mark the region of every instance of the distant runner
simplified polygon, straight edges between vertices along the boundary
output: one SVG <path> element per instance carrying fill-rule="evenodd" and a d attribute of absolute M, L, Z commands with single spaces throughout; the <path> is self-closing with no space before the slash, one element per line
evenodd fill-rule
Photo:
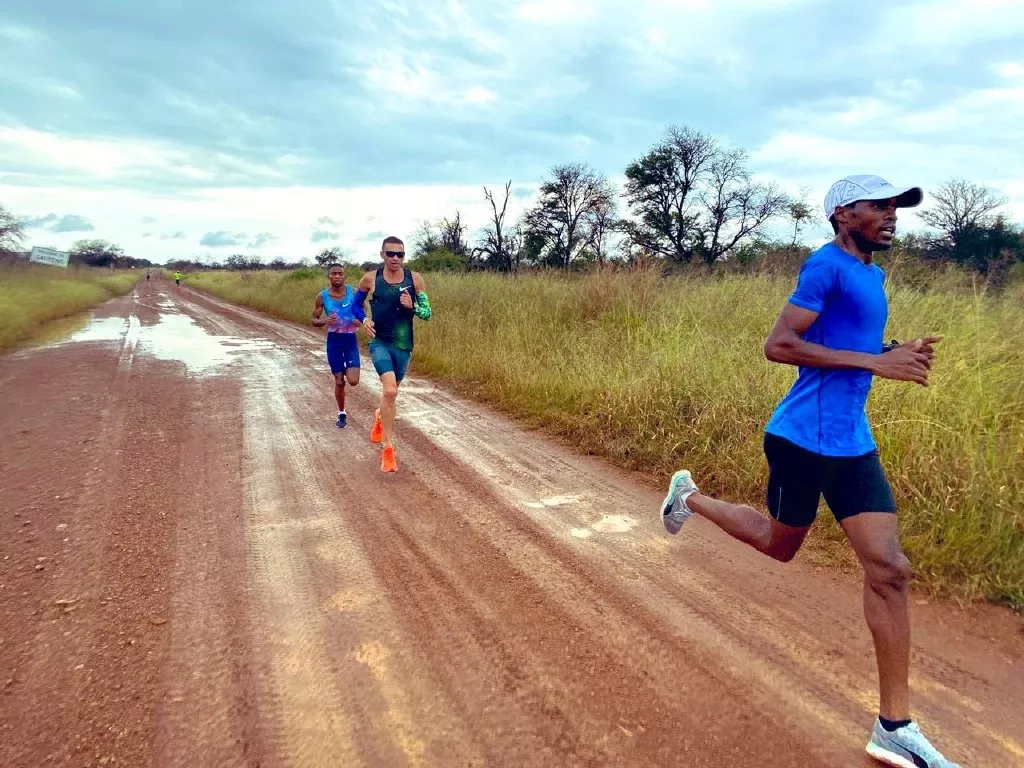
<path fill-rule="evenodd" d="M 380 408 L 376 410 L 374 424 L 369 437 L 373 443 L 383 443 L 381 470 L 385 472 L 397 472 L 397 463 L 393 440 L 393 434 L 398 388 L 405 375 L 414 347 L 413 317 L 429 320 L 432 313 L 422 276 L 404 267 L 405 249 L 402 239 L 392 236 L 383 241 L 381 254 L 384 264 L 374 272 L 366 272 L 360 281 L 354 303 L 360 306 L 369 294 L 372 319 L 365 319 L 364 326 L 371 339 L 368 346 L 373 363 L 382 383 L 382 398 Z"/>
<path fill-rule="evenodd" d="M 329 288 L 324 289 L 317 295 L 312 316 L 312 325 L 316 327 L 327 327 L 326 340 L 326 350 L 329 366 L 335 380 L 335 396 L 339 411 L 336 424 L 339 429 L 347 426 L 347 415 L 345 407 L 345 386 L 358 386 L 361 366 L 356 332 L 365 318 L 365 311 L 354 303 L 355 293 L 351 286 L 346 285 L 344 268 L 341 264 L 335 263 L 328 266 Z"/>
<path fill-rule="evenodd" d="M 858 175 L 836 181 L 825 198 L 825 210 L 837 236 L 812 254 L 802 266 L 795 290 L 781 312 L 763 348 L 768 360 L 800 367 L 796 380 L 767 423 L 763 445 L 769 467 L 767 502 L 770 519 L 749 506 L 726 503 L 701 494 L 686 469 L 674 474 L 660 511 L 666 529 L 674 535 L 694 512 L 708 519 L 730 535 L 778 561 L 788 562 L 796 555 L 815 518 L 821 494 L 858 555 L 864 574 L 864 613 L 874 641 L 880 685 L 879 713 L 865 751 L 879 761 L 904 768 L 958 768 L 931 745 L 910 717 L 909 694 L 910 625 L 908 603 L 909 562 L 900 545 L 895 502 L 864 410 L 874 376 L 926 385 L 939 337 L 920 338 L 903 344 L 883 345 L 888 309 L 883 270 L 873 262 L 873 253 L 890 249 L 895 232 L 897 208 L 918 206 L 924 195 L 919 187 L 897 189 L 878 176 Z"/>
<path fill-rule="evenodd" d="M 174 278 L 176 285 L 180 285 L 180 280 L 181 282 L 182 275 L 180 271 L 176 271 L 174 274 Z"/>

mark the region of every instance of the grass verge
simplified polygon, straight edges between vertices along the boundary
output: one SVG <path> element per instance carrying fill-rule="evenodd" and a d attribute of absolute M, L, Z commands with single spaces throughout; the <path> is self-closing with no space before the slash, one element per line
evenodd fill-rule
<path fill-rule="evenodd" d="M 40 332 L 46 322 L 77 314 L 110 298 L 127 293 L 138 279 L 138 274 L 130 271 L 113 272 L 109 270 L 72 267 L 67 269 L 22 263 L 0 263 L 0 351 L 6 350 L 31 339 Z"/>
<path fill-rule="evenodd" d="M 435 317 L 418 325 L 413 370 L 438 378 L 572 444 L 576 448 L 662 480 L 679 467 L 691 468 L 702 489 L 716 496 L 763 505 L 766 466 L 761 449 L 763 425 L 793 380 L 795 368 L 768 363 L 760 352 L 766 334 L 792 287 L 792 280 L 745 275 L 664 278 L 643 273 L 572 276 L 426 275 Z M 899 504 L 903 542 L 914 564 L 916 584 L 938 594 L 967 600 L 981 598 L 1024 608 L 1024 363 L 1024 308 L 1016 297 L 942 288 L 920 290 L 898 284 L 890 289 L 889 337 L 904 338 L 933 333 L 944 337 L 929 388 L 877 379 L 868 411 Z M 189 283 L 234 302 L 304 324 L 325 278 L 316 270 L 293 273 L 210 273 L 188 276 Z M 823 509 L 813 535 L 819 556 L 845 562 L 840 530 Z"/>

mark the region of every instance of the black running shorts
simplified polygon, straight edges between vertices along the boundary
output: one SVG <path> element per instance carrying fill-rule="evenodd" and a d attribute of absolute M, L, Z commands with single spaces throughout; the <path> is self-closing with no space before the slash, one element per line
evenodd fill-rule
<path fill-rule="evenodd" d="M 877 450 L 857 457 L 835 457 L 816 454 L 776 435 L 765 433 L 764 450 L 769 466 L 767 503 L 770 514 L 779 522 L 792 527 L 808 527 L 815 521 L 820 499 L 822 495 L 837 521 L 865 512 L 896 512 L 896 507 L 891 488 L 881 464 Z"/>

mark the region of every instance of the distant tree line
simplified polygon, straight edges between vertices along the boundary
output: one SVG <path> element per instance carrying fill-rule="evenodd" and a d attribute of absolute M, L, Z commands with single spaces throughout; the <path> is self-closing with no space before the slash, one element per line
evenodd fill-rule
<path fill-rule="evenodd" d="M 128 256 L 120 246 L 101 239 L 77 240 L 69 250 L 69 263 L 86 266 L 101 267 L 111 267 L 119 269 L 134 268 L 146 268 L 154 266 L 150 260 Z M 27 256 L 26 252 L 22 251 L 25 236 L 23 222 L 0 204 L 0 256 L 10 257 L 15 256 Z"/>
<path fill-rule="evenodd" d="M 515 271 L 524 267 L 580 268 L 611 262 L 659 261 L 672 268 L 692 264 L 754 266 L 773 255 L 805 257 L 810 249 L 800 243 L 809 225 L 819 224 L 830 232 L 823 217 L 806 200 L 806 191 L 798 198 L 783 193 L 775 184 L 756 181 L 749 172 L 746 152 L 725 147 L 715 138 L 690 128 L 671 126 L 660 141 L 626 167 L 624 188 L 618 191 L 608 178 L 587 165 L 578 163 L 554 166 L 541 184 L 535 204 L 514 221 L 507 221 L 510 181 L 501 196 L 484 187 L 484 195 L 492 211 L 491 219 L 472 243 L 457 211 L 454 217 L 423 223 L 413 242 L 413 266 L 422 269 Z M 902 252 L 926 261 L 952 263 L 983 273 L 999 275 L 1024 260 L 1024 232 L 1001 211 L 1008 200 L 987 188 L 956 177 L 929 193 L 919 216 L 933 231 L 904 234 L 896 242 Z"/>
<path fill-rule="evenodd" d="M 482 188 L 491 213 L 485 226 L 472 236 L 460 213 L 422 223 L 410 241 L 410 266 L 423 271 L 489 270 L 508 273 L 527 268 L 580 269 L 612 263 L 659 262 L 671 268 L 696 264 L 708 267 L 757 267 L 781 256 L 787 265 L 808 254 L 802 239 L 809 226 L 817 223 L 830 233 L 822 214 L 806 202 L 806 190 L 799 198 L 785 194 L 774 183 L 755 180 L 748 168 L 748 156 L 744 150 L 726 147 L 716 138 L 688 127 L 670 126 L 655 145 L 624 169 L 625 182 L 620 190 L 603 174 L 581 162 L 554 166 L 540 185 L 535 202 L 516 219 L 510 218 L 511 179 L 500 189 Z M 901 252 L 928 262 L 955 264 L 988 275 L 1000 276 L 1024 261 L 1024 233 L 1002 210 L 1008 200 L 987 188 L 956 177 L 928 193 L 926 205 L 918 214 L 930 230 L 899 235 L 896 245 Z M 169 269 L 287 270 L 339 261 L 354 269 L 372 268 L 378 261 L 353 262 L 341 248 L 325 248 L 309 259 L 288 262 L 279 257 L 267 263 L 260 256 L 235 254 L 220 262 L 203 259 L 178 259 L 166 263 Z M 97 266 L 151 266 L 149 261 L 126 256 L 120 247 L 103 240 L 80 240 L 71 247 L 72 262 Z M 19 221 L 0 206 L 0 249 L 13 250 L 24 235 Z"/>

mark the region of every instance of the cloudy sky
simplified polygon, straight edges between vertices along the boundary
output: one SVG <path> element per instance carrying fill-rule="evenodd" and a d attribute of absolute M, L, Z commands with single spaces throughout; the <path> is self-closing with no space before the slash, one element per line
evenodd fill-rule
<path fill-rule="evenodd" d="M 101 237 L 122 245 L 129 254 L 154 259 L 255 253 L 294 260 L 338 244 L 360 259 L 375 257 L 382 234 L 412 235 L 419 221 L 459 212 L 474 229 L 486 223 L 482 187 L 514 182 L 515 213 L 529 202 L 538 183 L 553 164 L 581 160 L 615 178 L 674 124 L 696 128 L 749 151 L 752 171 L 794 193 L 806 187 L 817 210 L 831 181 L 848 173 L 874 173 L 931 188 L 956 175 L 994 187 L 1010 198 L 1010 213 L 1024 221 L 1024 7 L 1020 0 L 534 0 L 106 0 L 5 0 L 0 11 L 0 203 L 28 221 L 29 244 L 63 247 L 82 237 Z"/>

